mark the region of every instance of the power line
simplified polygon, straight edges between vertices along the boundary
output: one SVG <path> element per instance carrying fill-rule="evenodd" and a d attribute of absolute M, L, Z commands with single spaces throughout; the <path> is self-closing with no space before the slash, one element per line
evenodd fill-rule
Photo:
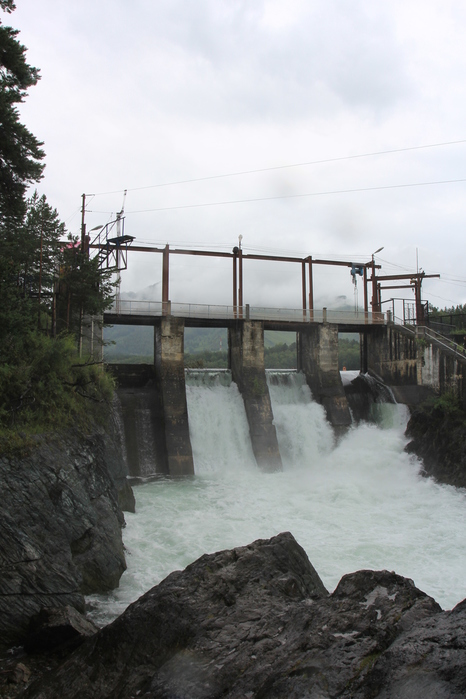
<path fill-rule="evenodd" d="M 127 191 L 139 191 L 178 185 L 245 175 L 307 166 L 332 163 L 390 154 L 413 151 L 446 146 L 462 144 L 466 143 L 466 139 L 453 141 L 438 143 L 372 152 L 347 156 L 343 156 L 291 164 L 274 166 L 215 175 L 163 183 L 134 188 L 127 188 Z M 122 189 L 97 193 L 89 196 L 99 196 L 120 193 Z"/>
<path fill-rule="evenodd" d="M 466 177 L 459 179 L 411 183 L 350 189 L 335 190 L 307 193 L 254 198 L 202 203 L 200 204 L 190 204 L 131 211 L 125 212 L 129 214 L 146 213 L 164 211 L 199 208 L 246 203 L 268 201 L 286 199 L 291 199 L 353 193 L 399 189 L 403 188 L 418 187 L 466 182 Z M 105 213 L 107 212 L 92 211 L 92 213 Z"/>

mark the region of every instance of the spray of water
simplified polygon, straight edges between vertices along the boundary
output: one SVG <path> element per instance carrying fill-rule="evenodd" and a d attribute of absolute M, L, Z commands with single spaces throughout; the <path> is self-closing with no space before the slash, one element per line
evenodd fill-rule
<path fill-rule="evenodd" d="M 308 555 L 329 590 L 333 589 L 343 574 L 363 568 L 392 570 L 414 580 L 415 584 L 436 599 L 445 608 L 450 608 L 466 597 L 466 498 L 463 491 L 436 483 L 419 475 L 421 464 L 404 452 L 407 413 L 398 405 L 384 405 L 380 424 L 355 426 L 337 444 L 320 405 L 314 403 L 302 375 L 276 373 L 269 376 L 269 387 L 284 470 L 280 473 L 261 474 L 254 462 L 242 399 L 228 375 L 188 377 L 187 399 L 196 478 L 178 481 L 162 480 L 136 488 L 137 514 L 126 514 L 127 526 L 124 532 L 128 566 L 118 589 L 107 598 L 90 598 L 96 620 L 105 623 L 122 611 L 128 604 L 176 569 L 181 569 L 204 553 L 246 544 L 257 538 L 266 538 L 286 530 L 291 531 Z"/>

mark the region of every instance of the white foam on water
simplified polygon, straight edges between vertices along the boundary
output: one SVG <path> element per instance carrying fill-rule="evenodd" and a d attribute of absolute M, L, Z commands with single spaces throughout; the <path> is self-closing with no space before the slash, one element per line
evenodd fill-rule
<path fill-rule="evenodd" d="M 420 463 L 404 452 L 407 412 L 398 406 L 386 406 L 392 417 L 381 426 L 363 424 L 352 429 L 336 444 L 322 408 L 314 402 L 301 376 L 297 375 L 269 384 L 280 449 L 284 464 L 284 472 L 264 474 L 255 465 L 243 403 L 235 385 L 190 385 L 187 389 L 188 408 L 196 477 L 184 480 L 161 480 L 135 487 L 137 514 L 125 513 L 127 525 L 123 532 L 128 566 L 118 589 L 106 597 L 91 596 L 95 620 L 106 624 L 130 603 L 174 570 L 181 569 L 204 553 L 244 545 L 258 538 L 268 538 L 282 531 L 291 531 L 306 552 L 327 588 L 332 591 L 343 574 L 362 569 L 388 569 L 410 578 L 447 610 L 466 597 L 466 494 L 462 490 L 438 484 L 419 475 Z"/>

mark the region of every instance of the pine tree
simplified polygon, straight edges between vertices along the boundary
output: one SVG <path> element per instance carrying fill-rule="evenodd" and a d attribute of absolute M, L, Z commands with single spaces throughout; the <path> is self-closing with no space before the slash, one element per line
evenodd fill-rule
<path fill-rule="evenodd" d="M 41 142 L 20 122 L 18 110 L 16 105 L 24 101 L 28 88 L 36 84 L 40 77 L 37 69 L 29 65 L 26 60 L 26 49 L 17 39 L 19 31 L 0 23 L 0 220 L 3 226 L 10 226 L 22 219 L 25 209 L 25 193 L 28 186 L 41 178 L 44 166 L 42 161 L 45 156 Z M 12 12 L 15 8 L 13 0 L 0 0 L 0 8 L 7 12 Z"/>

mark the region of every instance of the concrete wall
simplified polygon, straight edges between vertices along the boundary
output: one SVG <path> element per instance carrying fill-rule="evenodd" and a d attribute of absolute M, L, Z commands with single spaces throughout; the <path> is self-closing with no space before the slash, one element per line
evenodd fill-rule
<path fill-rule="evenodd" d="M 454 393 L 465 405 L 466 399 L 464 388 L 465 367 L 466 359 L 462 361 L 456 356 L 456 354 L 441 346 L 434 343 L 430 343 L 420 338 L 419 344 L 418 381 L 419 385 L 426 385 L 430 387 L 437 393 L 441 395 L 445 393 Z"/>
<path fill-rule="evenodd" d="M 372 327 L 367 335 L 367 358 L 368 370 L 373 372 L 389 385 L 417 385 L 417 366 L 418 362 L 416 341 L 411 332 L 397 329 L 393 326 Z"/>
<path fill-rule="evenodd" d="M 257 462 L 260 468 L 265 471 L 274 471 L 283 469 L 279 451 L 270 398 L 265 372 L 264 355 L 264 326 L 262 322 L 245 320 L 237 323 L 236 327 L 229 329 L 229 349 L 230 365 L 233 380 L 238 386 L 243 398 L 248 421 L 253 451 Z"/>
<path fill-rule="evenodd" d="M 342 431 L 351 425 L 352 420 L 345 392 L 343 387 L 338 365 L 338 326 L 325 323 L 316 325 L 310 325 L 298 333 L 298 369 L 303 371 L 314 398 L 324 406 L 329 421 L 337 431 Z"/>
<path fill-rule="evenodd" d="M 367 337 L 368 355 L 368 370 L 378 376 L 391 387 L 397 400 L 413 406 L 426 399 L 429 395 L 453 392 L 464 402 L 466 397 L 463 386 L 463 377 L 465 370 L 466 358 L 462 361 L 455 352 L 447 346 L 425 335 L 423 327 L 416 328 L 416 334 L 398 326 L 386 326 L 378 328 L 372 328 Z"/>

